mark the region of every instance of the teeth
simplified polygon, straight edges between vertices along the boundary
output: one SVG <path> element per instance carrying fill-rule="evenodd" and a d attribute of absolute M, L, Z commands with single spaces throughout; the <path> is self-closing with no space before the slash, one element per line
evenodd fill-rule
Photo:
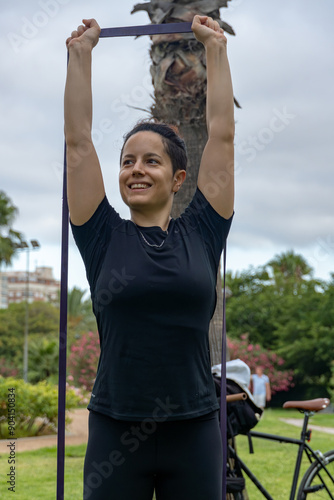
<path fill-rule="evenodd" d="M 149 187 L 149 185 L 145 184 L 132 184 L 131 187 L 131 189 L 137 189 L 144 188 L 144 189 Z"/>

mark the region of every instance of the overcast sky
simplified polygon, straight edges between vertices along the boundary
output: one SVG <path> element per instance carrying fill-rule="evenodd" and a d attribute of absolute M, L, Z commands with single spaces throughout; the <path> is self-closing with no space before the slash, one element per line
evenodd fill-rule
<path fill-rule="evenodd" d="M 235 216 L 228 242 L 228 268 L 236 272 L 264 264 L 275 255 L 292 249 L 303 255 L 314 269 L 316 277 L 327 279 L 334 270 L 333 122 L 334 110 L 333 96 L 334 80 L 334 3 L 330 0 L 292 0 L 288 1 L 232 0 L 228 9 L 221 9 L 221 17 L 233 26 L 237 36 L 228 36 L 228 49 L 235 94 L 243 109 L 236 111 L 236 197 Z M 63 146 L 63 96 L 66 71 L 66 55 L 65 40 L 84 17 L 95 17 L 102 27 L 148 24 L 147 13 L 130 14 L 135 1 L 75 0 L 1 0 L 0 28 L 1 72 L 0 89 L 1 115 L 0 134 L 1 170 L 0 189 L 5 191 L 20 211 L 14 228 L 22 231 L 27 239 L 38 239 L 42 248 L 30 255 L 30 270 L 37 265 L 52 266 L 56 277 L 60 277 L 61 210 Z M 143 37 L 137 40 L 132 38 L 102 39 L 94 50 L 93 73 L 94 111 L 94 136 L 109 199 L 121 216 L 128 218 L 129 214 L 118 193 L 118 157 L 123 134 L 143 115 L 127 105 L 148 109 L 151 102 L 149 38 Z M 71 237 L 70 253 L 69 286 L 88 287 L 80 257 Z M 25 269 L 25 255 L 21 254 L 13 263 L 13 269 Z M 105 128 L 106 119 L 111 129 Z"/>

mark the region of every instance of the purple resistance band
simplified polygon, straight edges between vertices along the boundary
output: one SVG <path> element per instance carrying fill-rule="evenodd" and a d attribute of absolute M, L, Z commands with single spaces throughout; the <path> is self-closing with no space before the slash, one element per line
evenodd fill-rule
<path fill-rule="evenodd" d="M 222 338 L 221 368 L 221 382 L 220 405 L 220 423 L 222 446 L 223 456 L 222 485 L 222 500 L 226 500 L 226 491 L 227 481 L 226 477 L 227 469 L 227 433 L 226 429 L 227 413 L 226 399 L 227 395 L 226 386 L 226 346 L 227 342 L 226 335 L 226 249 L 227 243 L 225 243 L 225 247 L 223 253 L 223 315 Z"/>
<path fill-rule="evenodd" d="M 64 476 L 65 454 L 65 422 L 66 400 L 66 360 L 67 338 L 67 298 L 68 276 L 68 249 L 69 227 L 69 213 L 67 201 L 67 169 L 66 144 L 65 142 L 64 153 L 63 195 L 62 204 L 62 231 L 61 254 L 61 274 L 60 297 L 59 345 L 59 370 L 58 393 L 58 421 L 57 444 L 57 500 L 64 500 Z"/>
<path fill-rule="evenodd" d="M 67 169 L 66 148 L 65 142 L 64 155 L 64 168 L 63 189 L 62 212 L 62 233 L 61 258 L 60 314 L 59 329 L 59 371 L 58 414 L 57 455 L 57 500 L 64 500 L 65 443 L 66 379 L 67 322 L 67 299 L 68 277 L 68 250 L 69 228 L 69 213 L 67 201 L 67 186 L 66 173 Z M 105 28 L 101 30 L 100 38 L 167 34 L 180 33 L 191 33 L 191 23 L 188 22 L 184 23 L 171 23 L 124 27 Z M 223 451 L 223 456 L 226 457 L 227 441 L 225 425 L 226 419 L 226 388 L 225 383 L 221 383 L 221 427 Z M 222 360 L 222 369 L 221 378 L 222 382 L 226 379 L 225 344 L 225 279 L 226 251 L 224 251 L 224 306 L 223 319 Z M 223 460 L 223 487 L 222 498 L 225 500 L 226 494 L 226 460 Z"/>

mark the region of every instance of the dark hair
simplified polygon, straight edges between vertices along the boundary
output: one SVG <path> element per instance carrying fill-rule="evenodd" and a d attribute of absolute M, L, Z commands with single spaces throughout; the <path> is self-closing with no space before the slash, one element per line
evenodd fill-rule
<path fill-rule="evenodd" d="M 177 132 L 175 127 L 164 123 L 148 121 L 141 121 L 129 132 L 124 137 L 124 141 L 119 159 L 121 160 L 126 142 L 135 134 L 142 131 L 150 131 L 158 134 L 162 137 L 162 141 L 166 152 L 169 156 L 172 162 L 173 172 L 174 175 L 178 169 L 186 170 L 187 162 L 188 161 L 186 147 L 184 140 L 180 136 Z"/>

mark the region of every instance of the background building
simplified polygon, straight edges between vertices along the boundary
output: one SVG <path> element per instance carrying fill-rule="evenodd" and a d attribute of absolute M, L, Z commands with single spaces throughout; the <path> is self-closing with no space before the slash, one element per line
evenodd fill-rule
<path fill-rule="evenodd" d="M 4 273 L 0 273 L 0 309 L 7 308 L 8 306 L 8 294 L 7 277 Z"/>
<path fill-rule="evenodd" d="M 28 288 L 28 302 L 30 303 L 35 301 L 50 302 L 57 302 L 60 288 L 60 282 L 55 279 L 53 275 L 53 271 L 51 267 L 36 267 L 35 272 L 29 272 L 29 280 L 27 284 L 27 271 L 10 271 L 2 272 L 0 276 L 0 308 L 7 308 L 9 304 L 22 302 L 26 301 L 27 290 Z"/>

